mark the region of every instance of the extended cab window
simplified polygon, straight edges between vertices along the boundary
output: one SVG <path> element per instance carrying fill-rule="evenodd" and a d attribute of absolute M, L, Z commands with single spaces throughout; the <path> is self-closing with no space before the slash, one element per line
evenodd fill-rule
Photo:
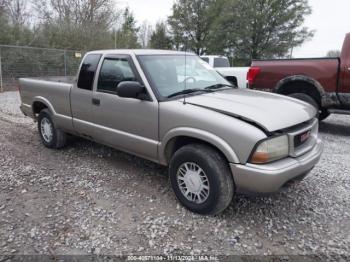
<path fill-rule="evenodd" d="M 86 56 L 82 64 L 79 75 L 77 87 L 83 89 L 88 90 L 92 90 L 93 88 L 93 84 L 95 75 L 101 55 L 97 54 L 91 54 Z"/>
<path fill-rule="evenodd" d="M 103 62 L 100 72 L 99 77 L 97 89 L 98 91 L 115 93 L 117 88 L 118 84 L 124 81 L 138 81 L 127 58 L 106 58 Z"/>

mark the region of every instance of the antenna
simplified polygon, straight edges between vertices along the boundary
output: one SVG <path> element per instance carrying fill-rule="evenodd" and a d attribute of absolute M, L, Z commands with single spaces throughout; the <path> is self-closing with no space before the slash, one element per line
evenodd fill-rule
<path fill-rule="evenodd" d="M 186 37 L 185 46 L 185 73 L 184 88 L 184 92 L 187 88 L 187 39 Z M 184 98 L 183 102 L 184 106 L 186 103 L 186 94 L 184 94 Z"/>

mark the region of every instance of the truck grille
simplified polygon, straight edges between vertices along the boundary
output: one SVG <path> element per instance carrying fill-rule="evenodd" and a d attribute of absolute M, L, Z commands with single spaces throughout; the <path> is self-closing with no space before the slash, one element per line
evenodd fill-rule
<path fill-rule="evenodd" d="M 294 129 L 288 131 L 288 134 L 290 146 L 290 156 L 295 157 L 301 156 L 309 151 L 314 147 L 317 142 L 318 134 L 318 121 L 317 119 L 313 119 L 313 120 L 298 127 Z"/>
<path fill-rule="evenodd" d="M 311 137 L 311 130 L 306 131 L 305 133 L 299 134 L 294 137 L 294 148 L 298 148 L 308 142 L 308 141 Z"/>

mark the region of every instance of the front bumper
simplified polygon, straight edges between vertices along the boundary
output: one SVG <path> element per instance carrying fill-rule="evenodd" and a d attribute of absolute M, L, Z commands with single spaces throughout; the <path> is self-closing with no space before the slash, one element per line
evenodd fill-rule
<path fill-rule="evenodd" d="M 260 165 L 248 164 L 244 165 L 236 164 L 230 164 L 231 169 L 236 186 L 239 191 L 259 193 L 270 193 L 278 191 L 285 183 L 312 170 L 319 160 L 323 151 L 323 143 L 318 139 L 317 142 L 313 149 L 307 153 L 297 158 L 289 158 L 265 165 Z"/>

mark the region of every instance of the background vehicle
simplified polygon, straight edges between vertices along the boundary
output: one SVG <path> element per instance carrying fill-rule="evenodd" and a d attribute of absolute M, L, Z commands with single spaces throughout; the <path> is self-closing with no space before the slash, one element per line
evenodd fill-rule
<path fill-rule="evenodd" d="M 139 156 L 169 167 L 169 174 L 172 187 L 179 201 L 190 210 L 202 214 L 217 214 L 229 205 L 236 190 L 258 192 L 275 192 L 287 182 L 307 174 L 319 161 L 323 148 L 322 144 L 318 137 L 318 122 L 315 118 L 316 110 L 306 103 L 272 94 L 262 94 L 250 90 L 234 88 L 210 66 L 195 55 L 186 55 L 181 52 L 138 50 L 111 50 L 90 52 L 85 56 L 81 65 L 77 81 L 65 78 L 35 79 L 20 79 L 21 108 L 24 114 L 38 120 L 38 128 L 43 144 L 50 148 L 60 148 L 65 145 L 67 134 L 77 135 Z"/>
<path fill-rule="evenodd" d="M 201 58 L 214 68 L 229 81 L 236 86 L 240 88 L 246 88 L 247 86 L 247 78 L 246 80 L 248 69 L 249 71 L 249 67 L 230 67 L 230 63 L 228 58 L 224 56 L 210 55 L 206 56 L 201 56 Z"/>
<path fill-rule="evenodd" d="M 330 58 L 291 59 L 273 60 L 256 60 L 252 62 L 252 66 L 247 76 L 250 88 L 257 90 L 268 91 L 290 96 L 307 102 L 315 106 L 319 111 L 319 119 L 322 120 L 328 117 L 331 113 L 346 114 L 350 114 L 350 34 L 348 34 L 345 39 L 340 57 Z"/>

